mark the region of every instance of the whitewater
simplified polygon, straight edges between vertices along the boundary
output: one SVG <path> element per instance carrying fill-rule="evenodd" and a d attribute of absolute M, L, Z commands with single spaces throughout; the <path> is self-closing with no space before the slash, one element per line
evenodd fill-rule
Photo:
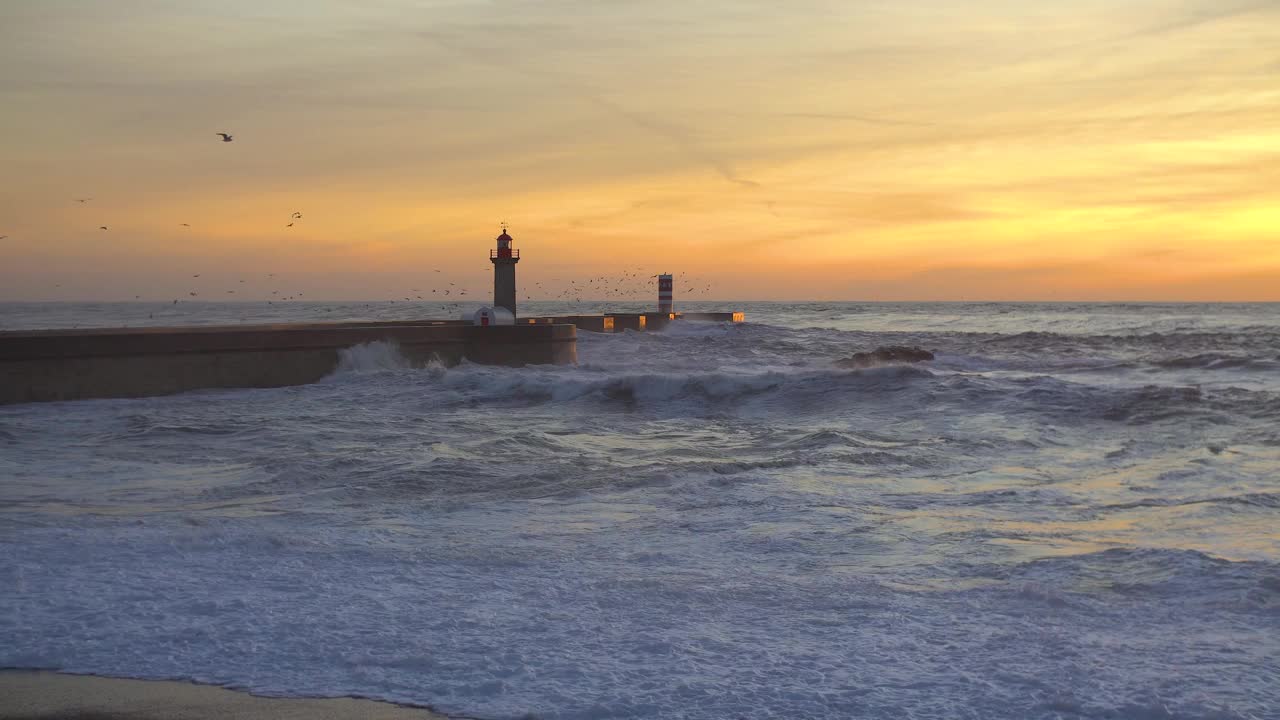
<path fill-rule="evenodd" d="M 332 377 L 308 386 L 0 407 L 0 666 L 131 677 L 193 679 L 275 696 L 370 696 L 470 718 L 745 718 L 1280 719 L 1280 304 L 815 303 L 684 303 L 684 310 L 745 309 L 747 324 L 677 323 L 659 333 L 580 334 L 577 367 L 410 367 L 389 344 L 352 348 Z M 433 308 L 406 303 L 0 303 L 0 328 L 431 317 Z M 934 362 L 847 370 L 836 361 L 887 344 L 931 349 Z M 548 314 L 589 309 L 536 302 L 526 312 Z"/>

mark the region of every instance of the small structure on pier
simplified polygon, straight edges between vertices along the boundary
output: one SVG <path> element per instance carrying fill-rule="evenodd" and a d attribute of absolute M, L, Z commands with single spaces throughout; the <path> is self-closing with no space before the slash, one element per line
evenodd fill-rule
<path fill-rule="evenodd" d="M 658 313 L 670 313 L 674 312 L 673 299 L 673 276 L 670 274 L 662 274 L 658 276 Z"/>

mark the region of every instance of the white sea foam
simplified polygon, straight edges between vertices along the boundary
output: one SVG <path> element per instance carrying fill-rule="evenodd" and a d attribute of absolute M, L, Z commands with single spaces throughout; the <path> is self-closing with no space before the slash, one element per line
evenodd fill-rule
<path fill-rule="evenodd" d="M 335 372 L 340 374 L 351 373 L 357 374 L 401 370 L 409 367 L 408 361 L 402 354 L 397 344 L 392 341 L 374 341 L 339 350 L 339 364 Z"/>

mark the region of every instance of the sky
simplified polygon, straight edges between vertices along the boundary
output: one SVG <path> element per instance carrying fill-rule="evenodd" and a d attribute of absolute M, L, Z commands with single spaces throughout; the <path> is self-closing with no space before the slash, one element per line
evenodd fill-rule
<path fill-rule="evenodd" d="M 668 271 L 697 279 L 714 299 L 929 300 L 1280 300 L 1280 0 L 648 0 L 352 0 L 6 0 L 0 6 L 0 300 L 105 300 L 185 297 L 195 274 L 213 284 L 252 279 L 233 299 L 255 299 L 271 273 L 311 299 L 383 299 L 444 275 L 483 288 L 491 274 L 487 253 L 505 220 L 521 252 L 520 284 L 545 297 L 573 278 Z"/>

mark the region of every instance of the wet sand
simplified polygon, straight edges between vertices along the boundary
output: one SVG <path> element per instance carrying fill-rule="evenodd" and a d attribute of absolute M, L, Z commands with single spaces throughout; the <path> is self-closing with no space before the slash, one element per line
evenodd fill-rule
<path fill-rule="evenodd" d="M 343 720 L 356 718 L 374 720 L 445 720 L 445 716 L 423 709 L 407 707 L 376 701 L 349 698 L 315 699 L 265 698 L 217 687 L 184 682 L 139 680 L 70 675 L 38 671 L 0 671 L 0 720 L 224 720 L 233 718 L 237 720 L 279 719 L 290 720 Z"/>

